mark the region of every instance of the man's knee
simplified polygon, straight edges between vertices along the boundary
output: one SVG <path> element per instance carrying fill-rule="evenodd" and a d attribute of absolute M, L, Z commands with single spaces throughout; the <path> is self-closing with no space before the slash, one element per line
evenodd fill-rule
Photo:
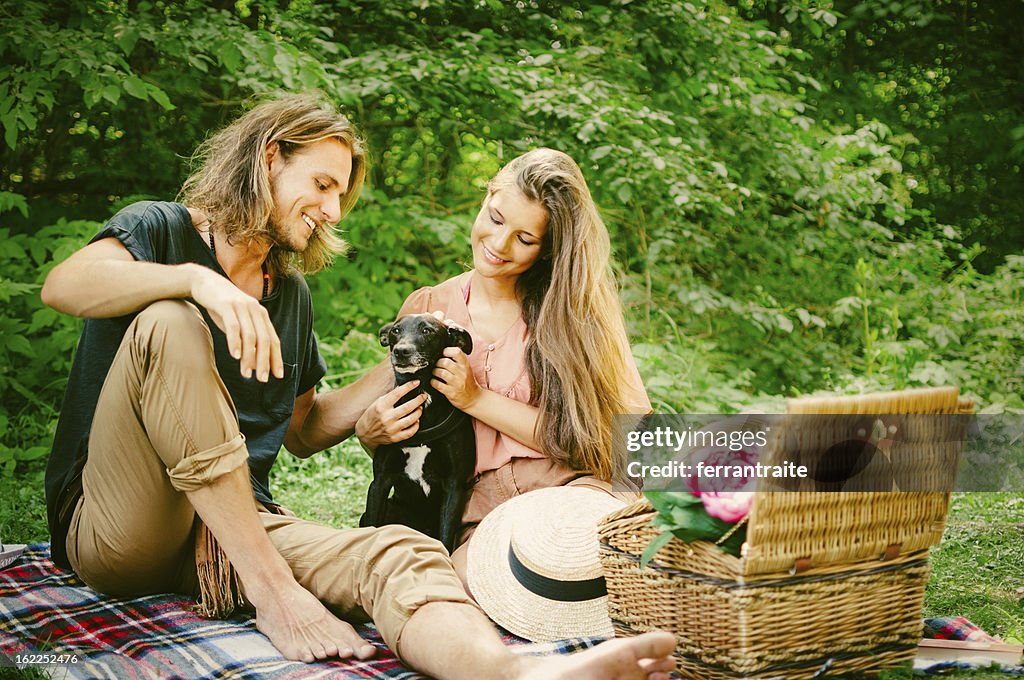
<path fill-rule="evenodd" d="M 175 355 L 193 358 L 203 356 L 207 350 L 212 350 L 212 334 L 202 314 L 196 306 L 183 300 L 159 300 L 149 305 L 136 316 L 130 334 L 136 342 L 141 342 L 154 349 L 173 349 Z"/>
<path fill-rule="evenodd" d="M 439 541 L 400 525 L 389 525 L 378 529 L 374 541 L 374 549 L 368 557 L 371 565 L 371 581 L 378 581 L 381 592 L 388 591 L 385 599 L 390 605 L 404 611 L 404 617 L 408 616 L 420 606 L 431 601 L 451 601 L 464 602 L 468 599 L 447 550 Z"/>
<path fill-rule="evenodd" d="M 185 333 L 192 332 L 209 335 L 209 330 L 204 318 L 196 306 L 189 302 L 177 299 L 157 300 L 138 313 L 135 322 L 147 330 L 155 331 L 168 330 L 178 333 Z"/>
<path fill-rule="evenodd" d="M 390 572 L 408 569 L 415 564 L 440 566 L 444 568 L 450 568 L 450 559 L 447 551 L 441 542 L 418 531 L 402 525 L 387 525 L 376 529 L 374 542 L 375 550 L 371 560 L 379 566 L 383 561 L 392 566 L 384 571 Z"/>

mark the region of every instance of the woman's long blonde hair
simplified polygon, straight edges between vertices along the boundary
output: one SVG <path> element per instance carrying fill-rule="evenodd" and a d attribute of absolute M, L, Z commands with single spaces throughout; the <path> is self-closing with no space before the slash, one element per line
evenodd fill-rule
<path fill-rule="evenodd" d="M 613 416 L 626 412 L 622 396 L 626 378 L 624 322 L 610 263 L 610 238 L 579 167 L 567 154 L 542 147 L 518 157 L 503 167 L 488 185 L 489 192 L 512 185 L 545 208 L 549 219 L 539 260 L 516 281 L 529 334 L 525 356 L 532 388 L 531 403 L 540 409 L 537 435 L 543 452 L 555 461 L 608 481 L 618 476 L 613 454 Z"/>
<path fill-rule="evenodd" d="M 200 166 L 186 180 L 179 194 L 179 200 L 189 206 L 203 210 L 211 220 L 211 229 L 223 233 L 232 244 L 270 236 L 270 220 L 275 208 L 266 153 L 269 144 L 277 142 L 282 157 L 286 159 L 301 151 L 302 146 L 335 137 L 351 150 L 352 170 L 346 192 L 342 199 L 341 215 L 347 214 L 358 198 L 366 173 L 366 149 L 349 120 L 330 103 L 315 94 L 289 94 L 261 103 L 212 136 L 197 149 L 192 162 Z M 308 274 L 318 271 L 347 249 L 347 245 L 332 227 L 314 230 L 307 248 L 301 253 L 292 253 L 274 245 L 267 258 L 267 266 L 277 274 L 288 272 L 293 266 Z"/>

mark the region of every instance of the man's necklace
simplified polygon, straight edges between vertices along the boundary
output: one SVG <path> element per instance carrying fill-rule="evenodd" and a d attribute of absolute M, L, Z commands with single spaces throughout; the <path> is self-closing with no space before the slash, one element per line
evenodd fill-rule
<path fill-rule="evenodd" d="M 264 261 L 261 266 L 263 281 L 262 299 L 265 299 L 268 295 L 270 278 L 268 268 L 266 262 Z M 208 239 L 211 252 L 213 256 L 216 260 L 216 249 L 214 237 L 212 231 L 208 232 Z"/>

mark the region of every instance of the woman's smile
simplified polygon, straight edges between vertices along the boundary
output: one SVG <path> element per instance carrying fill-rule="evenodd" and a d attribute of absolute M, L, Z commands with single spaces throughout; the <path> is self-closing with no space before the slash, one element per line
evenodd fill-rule
<path fill-rule="evenodd" d="M 503 264 L 508 262 L 508 260 L 503 259 L 494 254 L 488 247 L 482 244 L 481 245 L 486 259 L 493 264 L 498 265 Z"/>

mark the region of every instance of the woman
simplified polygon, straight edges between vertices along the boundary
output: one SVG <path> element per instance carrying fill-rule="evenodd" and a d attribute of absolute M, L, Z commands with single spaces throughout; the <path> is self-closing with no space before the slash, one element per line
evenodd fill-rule
<path fill-rule="evenodd" d="M 650 404 L 629 350 L 621 310 L 611 273 L 609 238 L 578 165 L 563 152 L 539 148 L 513 160 L 495 175 L 471 232 L 473 269 L 436 286 L 418 289 L 404 302 L 399 315 L 438 311 L 471 332 L 475 348 L 469 357 L 457 348 L 448 348 L 434 371 L 433 386 L 474 419 L 477 448 L 477 477 L 465 510 L 461 546 L 452 557 L 463 575 L 466 543 L 480 520 L 500 503 L 529 490 L 571 483 L 594 486 L 610 492 L 612 479 L 620 476 L 612 452 L 613 415 L 627 413 L 649 414 Z M 408 438 L 416 429 L 419 399 L 397 409 L 387 395 L 370 407 L 356 426 L 356 433 L 367 448 Z"/>

